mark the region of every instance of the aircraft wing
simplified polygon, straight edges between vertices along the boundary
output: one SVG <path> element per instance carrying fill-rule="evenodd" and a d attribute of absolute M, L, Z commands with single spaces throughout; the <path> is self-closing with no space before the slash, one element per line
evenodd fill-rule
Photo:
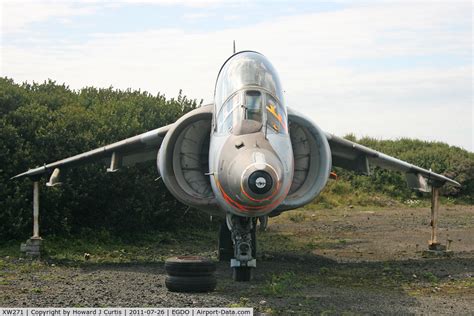
<path fill-rule="evenodd" d="M 83 153 L 70 157 L 32 169 L 17 175 L 12 178 L 29 177 L 37 177 L 51 172 L 57 168 L 66 168 L 82 164 L 105 159 L 110 163 L 110 168 L 107 170 L 112 172 L 122 166 L 126 166 L 141 162 L 152 160 L 156 160 L 158 151 L 165 135 L 173 124 L 171 124 L 117 142 Z"/>
<path fill-rule="evenodd" d="M 425 192 L 429 191 L 429 185 L 440 186 L 449 183 L 457 186 L 461 186 L 458 182 L 439 174 L 433 172 L 379 152 L 364 146 L 328 133 L 325 133 L 331 150 L 333 166 L 342 167 L 342 168 L 367 174 L 370 173 L 369 165 L 374 165 L 386 169 L 403 172 L 406 174 L 407 182 L 409 186 L 413 189 Z"/>

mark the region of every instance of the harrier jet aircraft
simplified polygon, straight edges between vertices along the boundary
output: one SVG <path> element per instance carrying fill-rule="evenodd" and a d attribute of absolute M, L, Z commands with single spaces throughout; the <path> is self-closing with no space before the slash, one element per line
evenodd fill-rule
<path fill-rule="evenodd" d="M 51 175 L 48 185 L 57 184 L 60 170 L 82 164 L 104 159 L 109 166 L 107 171 L 113 172 L 122 167 L 145 161 L 156 160 L 159 173 L 170 192 L 181 202 L 214 215 L 219 214 L 226 219 L 219 237 L 219 254 L 221 258 L 229 257 L 236 281 L 249 281 L 256 264 L 256 251 L 255 232 L 258 218 L 264 226 L 268 216 L 276 216 L 285 211 L 299 208 L 312 201 L 325 186 L 333 166 L 368 174 L 370 165 L 402 172 L 406 174 L 408 186 L 425 192 L 431 186 L 441 186 L 448 182 L 459 187 L 458 182 L 441 175 L 405 162 L 323 131 L 309 118 L 286 105 L 280 80 L 275 69 L 266 57 L 256 51 L 240 51 L 228 58 L 219 71 L 215 85 L 214 102 L 191 111 L 173 123 L 127 139 L 30 170 L 16 176 L 35 178 L 45 174 Z"/>

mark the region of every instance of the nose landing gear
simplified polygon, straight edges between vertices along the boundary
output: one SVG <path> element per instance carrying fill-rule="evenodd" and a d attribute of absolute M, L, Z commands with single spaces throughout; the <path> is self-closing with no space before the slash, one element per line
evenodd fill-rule
<path fill-rule="evenodd" d="M 233 271 L 233 279 L 236 281 L 250 281 L 253 276 L 253 270 L 256 266 L 256 226 L 257 218 L 243 217 L 229 214 L 226 218 L 226 222 L 221 225 L 219 237 L 219 261 L 230 260 Z M 233 254 L 231 251 L 231 246 L 233 249 Z"/>

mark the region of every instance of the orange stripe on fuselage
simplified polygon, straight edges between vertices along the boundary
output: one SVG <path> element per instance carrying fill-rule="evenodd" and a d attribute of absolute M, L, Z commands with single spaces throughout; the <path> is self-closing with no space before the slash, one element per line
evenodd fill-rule
<path fill-rule="evenodd" d="M 268 205 L 260 206 L 247 206 L 240 203 L 234 200 L 225 192 L 220 183 L 219 180 L 214 177 L 216 183 L 223 197 L 227 204 L 238 209 L 243 212 L 248 212 L 261 210 L 265 208 L 274 208 L 278 202 L 279 201 L 275 201 L 274 203 Z"/>

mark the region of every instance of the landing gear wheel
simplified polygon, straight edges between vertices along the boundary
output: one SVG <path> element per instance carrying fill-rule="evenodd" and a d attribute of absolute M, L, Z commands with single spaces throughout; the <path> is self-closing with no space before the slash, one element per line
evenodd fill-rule
<path fill-rule="evenodd" d="M 247 282 L 251 280 L 253 275 L 253 268 L 249 267 L 234 267 L 233 270 L 233 280 L 239 282 Z"/>
<path fill-rule="evenodd" d="M 219 229 L 218 250 L 218 260 L 221 261 L 227 261 L 231 260 L 234 256 L 234 249 L 232 240 L 231 233 L 227 226 L 227 223 L 224 221 L 221 225 Z"/>
<path fill-rule="evenodd" d="M 214 275 L 216 268 L 215 263 L 206 258 L 197 256 L 179 256 L 167 259 L 165 263 L 165 269 L 168 275 L 165 280 L 165 285 L 170 291 L 179 292 L 208 292 L 214 290 L 216 286 L 216 279 Z"/>
<path fill-rule="evenodd" d="M 208 259 L 203 257 L 197 256 L 180 256 L 168 258 L 165 262 L 165 269 L 168 275 L 173 276 L 206 276 L 213 275 L 216 269 L 215 263 Z"/>

